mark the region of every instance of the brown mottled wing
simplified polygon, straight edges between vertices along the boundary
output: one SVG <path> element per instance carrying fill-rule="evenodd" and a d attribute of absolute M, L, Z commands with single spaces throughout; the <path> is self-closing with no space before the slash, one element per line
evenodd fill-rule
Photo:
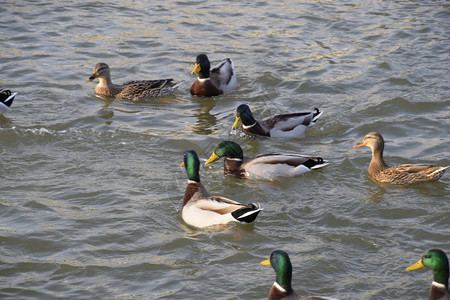
<path fill-rule="evenodd" d="M 379 173 L 373 174 L 369 174 L 377 181 L 403 185 L 413 184 L 413 183 L 429 181 L 438 180 L 442 175 L 445 172 L 446 168 L 427 164 L 405 164 L 396 166 L 386 169 Z"/>
<path fill-rule="evenodd" d="M 163 79 L 159 80 L 152 80 L 130 81 L 123 83 L 124 89 L 115 97 L 130 100 L 135 100 L 152 97 L 158 97 L 162 96 L 163 88 L 173 86 L 172 79 Z"/>
<path fill-rule="evenodd" d="M 427 173 L 432 172 L 434 171 L 436 166 L 428 164 L 402 164 L 404 165 L 399 165 L 394 168 L 401 172 L 416 173 L 423 172 Z"/>
<path fill-rule="evenodd" d="M 145 86 L 150 89 L 157 88 L 161 88 L 165 86 L 166 85 L 173 86 L 173 79 L 160 79 L 158 80 L 140 80 L 128 81 L 122 84 L 124 86 L 132 85 L 141 86 Z"/>

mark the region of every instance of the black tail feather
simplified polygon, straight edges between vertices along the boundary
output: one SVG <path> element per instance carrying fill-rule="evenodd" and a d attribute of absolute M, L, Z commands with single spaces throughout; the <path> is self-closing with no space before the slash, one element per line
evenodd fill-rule
<path fill-rule="evenodd" d="M 321 112 L 318 108 L 314 108 L 313 117 L 312 121 L 314 124 L 323 112 Z"/>
<path fill-rule="evenodd" d="M 6 90 L 0 90 L 0 102 L 4 103 L 6 106 L 10 107 L 13 101 L 15 96 L 18 93 L 12 93 L 10 92 L 12 91 L 4 89 Z"/>
<path fill-rule="evenodd" d="M 242 208 L 235 211 L 231 213 L 233 217 L 237 220 L 241 222 L 250 223 L 254 221 L 258 215 L 261 210 L 260 206 L 259 205 L 254 203 L 250 203 L 248 207 Z"/>

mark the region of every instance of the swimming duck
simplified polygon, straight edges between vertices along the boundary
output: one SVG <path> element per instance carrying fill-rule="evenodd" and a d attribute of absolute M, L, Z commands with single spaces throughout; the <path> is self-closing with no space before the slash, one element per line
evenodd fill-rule
<path fill-rule="evenodd" d="M 0 89 L 0 115 L 4 113 L 11 105 L 12 104 L 14 99 L 17 94 L 17 92 L 13 93 L 9 90 L 5 89 Z"/>
<path fill-rule="evenodd" d="M 201 54 L 196 57 L 195 66 L 191 74 L 195 75 L 198 74 L 198 77 L 191 87 L 190 91 L 191 95 L 207 97 L 215 96 L 230 92 L 237 88 L 237 81 L 234 69 L 234 65 L 231 59 L 227 58 L 222 61 L 210 70 L 210 62 L 206 54 Z"/>
<path fill-rule="evenodd" d="M 405 164 L 389 167 L 385 162 L 383 158 L 384 140 L 380 133 L 375 132 L 371 132 L 366 135 L 361 143 L 353 146 L 353 148 L 366 146 L 372 149 L 372 158 L 368 170 L 369 176 L 378 182 L 402 185 L 407 185 L 422 182 L 438 180 L 450 166 L 445 167 L 428 164 Z"/>
<path fill-rule="evenodd" d="M 270 258 L 261 262 L 261 265 L 272 266 L 275 271 L 276 275 L 276 280 L 273 284 L 270 290 L 268 298 L 270 300 L 282 300 L 280 299 L 289 300 L 337 300 L 337 299 L 325 297 L 318 296 L 302 297 L 301 299 L 293 289 L 291 285 L 292 273 L 292 267 L 290 259 L 288 255 L 285 251 L 279 250 L 274 250 L 271 255 Z"/>
<path fill-rule="evenodd" d="M 231 141 L 223 141 L 217 145 L 212 154 L 205 164 L 208 165 L 222 157 L 225 157 L 224 164 L 224 171 L 226 175 L 242 178 L 247 178 L 252 177 L 272 180 L 278 177 L 290 177 L 299 175 L 312 170 L 320 168 L 328 164 L 328 162 L 319 157 L 306 156 L 294 154 L 265 154 L 250 158 L 243 157 L 243 151 L 239 144 Z"/>
<path fill-rule="evenodd" d="M 322 114 L 317 108 L 312 112 L 304 112 L 285 114 L 281 114 L 266 118 L 259 121 L 255 120 L 249 106 L 245 104 L 240 104 L 236 110 L 236 120 L 232 127 L 234 129 L 241 127 L 244 132 L 250 133 L 258 135 L 279 138 L 298 138 L 303 137 L 306 127 L 313 125 Z"/>
<path fill-rule="evenodd" d="M 186 169 L 188 177 L 188 184 L 185 191 L 182 213 L 183 220 L 189 225 L 200 228 L 232 222 L 239 222 L 250 223 L 254 221 L 261 210 L 258 204 L 252 203 L 245 205 L 235 201 L 223 197 L 210 195 L 200 181 L 199 172 L 200 163 L 196 152 L 192 150 L 188 150 L 184 152 L 184 161 L 182 164 Z"/>
<path fill-rule="evenodd" d="M 109 66 L 105 63 L 99 63 L 94 66 L 93 74 L 85 81 L 90 82 L 98 78 L 99 82 L 95 88 L 95 92 L 100 95 L 115 98 L 136 101 L 152 97 L 164 97 L 173 93 L 182 82 L 178 83 L 173 82 L 173 79 L 147 80 L 128 81 L 119 85 L 112 83 Z"/>
<path fill-rule="evenodd" d="M 446 255 L 442 250 L 438 249 L 431 249 L 426 252 L 422 256 L 420 260 L 413 265 L 409 266 L 406 270 L 407 271 L 415 270 L 424 267 L 433 271 L 433 281 L 429 293 L 428 300 L 450 300 L 450 294 L 448 282 L 449 276 L 449 264 L 448 259 Z"/>

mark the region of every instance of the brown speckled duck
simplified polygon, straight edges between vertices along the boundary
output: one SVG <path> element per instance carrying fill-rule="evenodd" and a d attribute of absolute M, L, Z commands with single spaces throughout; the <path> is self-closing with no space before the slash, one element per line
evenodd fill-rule
<path fill-rule="evenodd" d="M 273 284 L 270 290 L 268 298 L 270 300 L 338 300 L 333 298 L 318 296 L 312 296 L 304 297 L 300 298 L 296 292 L 293 289 L 291 285 L 292 273 L 292 267 L 290 259 L 288 255 L 285 251 L 279 250 L 274 250 L 269 259 L 261 262 L 262 265 L 268 266 L 272 266 L 275 271 L 276 275 L 276 280 Z"/>
<path fill-rule="evenodd" d="M 406 271 L 417 270 L 415 269 L 424 268 L 431 269 L 433 272 L 433 281 L 430 288 L 428 299 L 431 300 L 450 300 L 450 294 L 448 282 L 449 276 L 449 264 L 447 256 L 442 250 L 438 249 L 431 249 L 424 253 L 419 261 L 413 265 L 407 268 Z"/>
<path fill-rule="evenodd" d="M 198 77 L 191 87 L 190 91 L 191 95 L 207 97 L 217 96 L 226 93 L 230 92 L 237 88 L 237 81 L 232 60 L 228 58 L 222 61 L 210 70 L 210 62 L 208 58 L 204 53 L 197 56 L 195 66 L 192 72 L 193 75 L 198 74 Z"/>
<path fill-rule="evenodd" d="M 113 83 L 111 79 L 109 66 L 105 63 L 99 63 L 94 66 L 93 74 L 85 81 L 90 82 L 98 78 L 99 82 L 95 88 L 95 92 L 100 95 L 120 99 L 136 101 L 148 98 L 157 97 L 163 97 L 168 96 L 174 92 L 182 82 L 178 83 L 173 82 L 173 79 L 147 80 L 128 81 L 119 85 Z"/>
<path fill-rule="evenodd" d="M 313 125 L 322 114 L 317 108 L 312 112 L 303 112 L 275 115 L 259 121 L 254 118 L 249 106 L 245 104 L 240 104 L 236 110 L 236 120 L 232 127 L 234 129 L 241 127 L 244 132 L 264 136 L 278 138 L 299 138 L 303 137 L 307 127 Z"/>
<path fill-rule="evenodd" d="M 370 147 L 372 151 L 372 158 L 368 170 L 369 176 L 378 182 L 402 185 L 407 185 L 422 182 L 438 180 L 450 166 L 445 167 L 427 164 L 405 164 L 389 167 L 385 162 L 383 158 L 384 140 L 380 133 L 375 132 L 371 132 L 366 135 L 361 143 L 353 146 L 354 148 L 365 146 Z"/>

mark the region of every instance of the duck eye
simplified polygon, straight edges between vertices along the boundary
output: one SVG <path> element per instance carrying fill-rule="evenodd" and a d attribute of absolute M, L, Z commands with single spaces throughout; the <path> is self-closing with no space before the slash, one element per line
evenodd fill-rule
<path fill-rule="evenodd" d="M 424 255 L 424 258 L 431 258 L 431 255 Z"/>

